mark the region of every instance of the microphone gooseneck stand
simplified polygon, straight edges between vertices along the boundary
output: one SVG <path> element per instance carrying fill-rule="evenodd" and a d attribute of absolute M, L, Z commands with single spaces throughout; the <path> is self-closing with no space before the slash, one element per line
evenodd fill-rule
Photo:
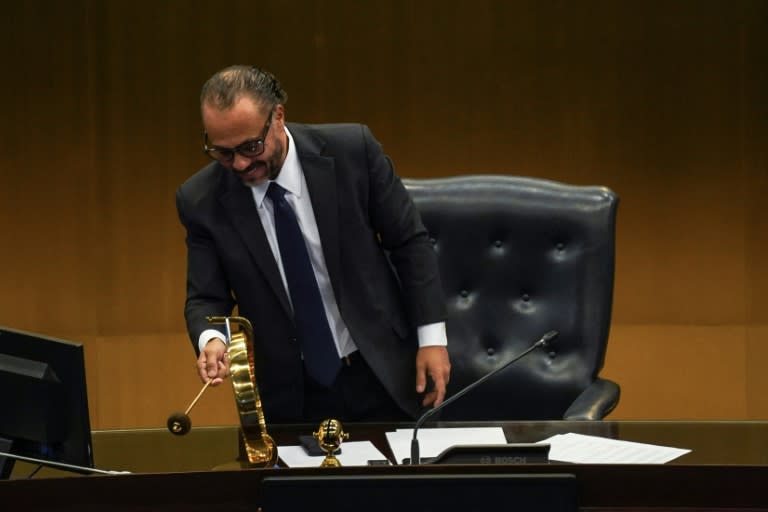
<path fill-rule="evenodd" d="M 81 466 L 40 459 L 18 455 L 5 452 L 0 452 L 0 458 L 6 457 L 13 460 L 16 460 L 67 471 L 84 474 L 100 474 L 107 475 L 130 474 L 130 471 L 122 471 L 104 470 L 85 466 Z"/>
<path fill-rule="evenodd" d="M 413 432 L 413 437 L 411 441 L 411 450 L 410 465 L 420 464 L 419 444 L 417 437 L 418 429 L 422 426 L 425 421 L 444 408 L 457 400 L 498 373 L 519 360 L 537 348 L 542 347 L 546 347 L 548 343 L 558 335 L 558 331 L 553 330 L 546 333 L 527 349 L 513 358 L 503 365 L 493 370 L 476 381 L 465 387 L 451 397 L 442 402 L 439 406 L 433 408 L 423 414 L 416 422 Z"/>

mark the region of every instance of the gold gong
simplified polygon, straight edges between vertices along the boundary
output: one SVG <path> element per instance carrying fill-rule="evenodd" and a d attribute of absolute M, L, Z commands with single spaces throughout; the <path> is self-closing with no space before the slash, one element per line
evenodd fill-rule
<path fill-rule="evenodd" d="M 225 324 L 228 341 L 228 351 L 231 377 L 235 400 L 241 424 L 241 432 L 247 455 L 249 464 L 255 467 L 270 467 L 276 464 L 278 457 L 277 445 L 267 432 L 259 391 L 256 382 L 253 353 L 251 349 L 253 345 L 253 328 L 249 320 L 243 317 L 207 317 L 208 322 L 212 324 Z M 232 333 L 232 324 L 238 325 L 240 329 L 236 332 Z"/>

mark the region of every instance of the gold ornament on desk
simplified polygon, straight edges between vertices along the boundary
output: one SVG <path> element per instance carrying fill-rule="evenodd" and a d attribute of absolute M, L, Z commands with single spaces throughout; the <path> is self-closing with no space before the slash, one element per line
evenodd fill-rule
<path fill-rule="evenodd" d="M 208 322 L 212 324 L 224 324 L 228 341 L 228 353 L 230 364 L 230 372 L 235 399 L 241 423 L 240 431 L 249 466 L 254 467 L 271 467 L 276 464 L 278 457 L 277 445 L 267 432 L 259 391 L 257 387 L 253 351 L 249 349 L 253 346 L 253 329 L 250 321 L 242 317 L 207 317 Z M 231 323 L 240 326 L 239 332 L 232 333 Z"/>
<path fill-rule="evenodd" d="M 256 377 L 253 350 L 253 328 L 249 320 L 243 317 L 207 316 L 207 321 L 214 325 L 221 324 L 225 325 L 228 350 L 229 368 L 236 404 L 240 419 L 241 448 L 247 460 L 241 461 L 249 467 L 273 467 L 278 461 L 278 447 L 267 431 L 266 424 Z M 211 383 L 209 379 L 189 406 L 185 412 L 175 412 L 167 419 L 167 427 L 172 434 L 181 436 L 187 434 L 191 428 L 190 411 Z M 240 327 L 235 333 L 232 329 L 233 325 Z"/>
<path fill-rule="evenodd" d="M 322 450 L 327 453 L 320 467 L 341 467 L 340 461 L 336 458 L 335 454 L 339 449 L 343 441 L 349 439 L 349 434 L 344 432 L 341 423 L 335 419 L 327 419 L 321 422 L 316 432 L 312 433 Z"/>

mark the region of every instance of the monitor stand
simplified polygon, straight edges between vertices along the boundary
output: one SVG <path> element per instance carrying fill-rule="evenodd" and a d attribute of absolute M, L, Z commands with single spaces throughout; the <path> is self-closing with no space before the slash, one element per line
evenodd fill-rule
<path fill-rule="evenodd" d="M 0 480 L 9 479 L 14 465 L 15 460 L 11 458 L 0 455 Z M 11 451 L 12 441 L 8 439 L 0 437 L 0 452 L 4 452 L 8 453 Z"/>

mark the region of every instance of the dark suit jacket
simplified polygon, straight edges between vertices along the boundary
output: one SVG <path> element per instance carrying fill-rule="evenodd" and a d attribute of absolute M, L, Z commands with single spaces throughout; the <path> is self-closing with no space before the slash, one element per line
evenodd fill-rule
<path fill-rule="evenodd" d="M 414 416 L 419 410 L 415 386 L 416 326 L 445 320 L 445 308 L 435 255 L 419 215 L 389 160 L 366 126 L 354 124 L 308 125 L 288 123 L 308 185 L 329 274 L 341 314 L 363 357 L 402 408 Z M 177 209 L 187 232 L 188 260 L 187 298 L 185 312 L 189 333 L 196 350 L 199 333 L 209 327 L 206 315 L 229 315 L 236 304 L 240 315 L 249 319 L 255 328 L 254 352 L 257 380 L 266 416 L 269 422 L 301 420 L 303 404 L 303 369 L 288 297 L 262 227 L 251 192 L 232 172 L 214 162 L 188 179 L 177 191 Z"/>

